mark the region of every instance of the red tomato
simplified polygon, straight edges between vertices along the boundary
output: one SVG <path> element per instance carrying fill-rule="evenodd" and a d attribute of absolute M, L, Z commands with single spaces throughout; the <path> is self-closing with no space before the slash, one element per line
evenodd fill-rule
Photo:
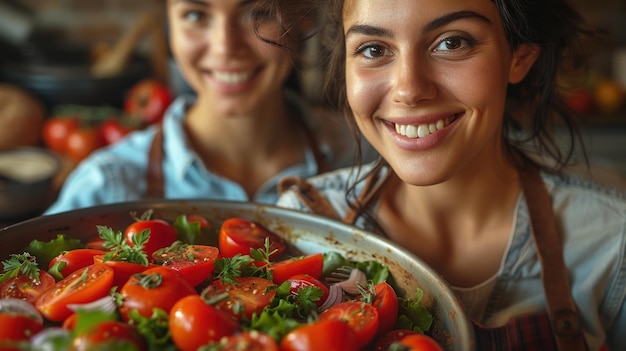
<path fill-rule="evenodd" d="M 203 290 L 202 295 L 206 300 L 210 300 L 225 293 L 228 293 L 228 298 L 219 300 L 215 305 L 216 308 L 229 313 L 238 320 L 243 314 L 250 320 L 254 313 L 258 314 L 269 304 L 276 293 L 275 289 L 267 289 L 274 286 L 272 282 L 266 279 L 257 277 L 238 277 L 233 279 L 237 284 L 229 284 L 225 283 L 221 280 L 216 280 L 208 287 Z"/>
<path fill-rule="evenodd" d="M 269 335 L 254 330 L 252 331 L 246 331 L 226 336 L 219 341 L 219 350 L 259 351 L 280 351 L 277 342 Z"/>
<path fill-rule="evenodd" d="M 379 335 L 387 332 L 393 328 L 398 318 L 399 302 L 396 293 L 392 286 L 385 282 L 376 284 L 375 289 L 376 295 L 372 304 L 377 309 L 379 317 L 379 328 L 378 333 Z"/>
<path fill-rule="evenodd" d="M 398 329 L 392 330 L 386 333 L 381 335 L 376 341 L 375 351 L 388 351 L 390 345 L 393 343 L 398 341 L 404 337 L 410 335 L 418 334 L 419 333 L 411 330 L 403 329 Z"/>
<path fill-rule="evenodd" d="M 365 346 L 373 339 L 378 329 L 379 321 L 378 312 L 374 306 L 360 301 L 347 301 L 332 306 L 320 314 L 320 320 L 329 319 L 338 320 L 346 323 L 354 330 L 357 335 L 359 349 Z"/>
<path fill-rule="evenodd" d="M 196 286 L 206 280 L 212 275 L 214 268 L 214 262 L 215 258 L 219 257 L 219 249 L 212 246 L 182 244 L 171 249 L 163 249 L 155 251 L 152 256 L 155 263 L 161 265 L 169 267 L 178 272 L 191 286 Z"/>
<path fill-rule="evenodd" d="M 76 313 L 72 313 L 69 317 L 65 318 L 62 323 L 62 328 L 71 331 L 75 328 L 78 316 L 78 314 Z"/>
<path fill-rule="evenodd" d="M 404 346 L 403 350 L 410 351 L 445 351 L 433 338 L 423 334 L 415 334 L 403 337 L 397 344 Z"/>
<path fill-rule="evenodd" d="M 16 347 L 7 347 L 12 343 L 28 341 L 32 336 L 43 330 L 43 325 L 34 319 L 22 314 L 14 313 L 0 313 L 0 350 L 20 350 Z"/>
<path fill-rule="evenodd" d="M 104 261 L 104 255 L 95 255 L 93 258 L 95 264 L 104 265 L 112 269 L 114 273 L 112 286 L 122 287 L 134 274 L 141 273 L 146 270 L 152 267 L 151 265 L 145 266 L 141 264 L 134 263 L 122 261 L 108 260 Z"/>
<path fill-rule="evenodd" d="M 198 222 L 199 223 L 201 228 L 209 228 L 211 227 L 211 223 L 204 217 L 200 215 L 188 215 L 187 218 L 188 223 Z"/>
<path fill-rule="evenodd" d="M 169 246 L 177 240 L 176 230 L 173 226 L 164 220 L 156 219 L 150 220 L 138 220 L 127 227 L 125 231 L 125 236 L 127 241 L 130 246 L 134 246 L 133 238 L 144 230 L 150 230 L 150 236 L 143 249 L 150 258 L 156 250 Z"/>
<path fill-rule="evenodd" d="M 41 294 L 54 286 L 56 282 L 54 278 L 45 271 L 39 269 L 39 281 L 22 274 L 6 279 L 0 286 L 0 298 L 18 298 L 33 303 Z"/>
<path fill-rule="evenodd" d="M 137 117 L 145 124 L 153 124 L 161 121 L 165 111 L 172 101 L 173 97 L 168 87 L 156 80 L 152 79 L 145 79 L 132 86 L 125 99 L 123 108 L 126 113 L 133 117 Z"/>
<path fill-rule="evenodd" d="M 112 287 L 114 273 L 112 269 L 105 265 L 94 264 L 76 271 L 55 284 L 55 286 L 41 294 L 34 303 L 37 308 L 47 319 L 54 321 L 62 321 L 73 313 L 67 306 L 69 304 L 81 304 L 91 302 L 107 295 Z"/>
<path fill-rule="evenodd" d="M 119 310 L 124 320 L 129 321 L 129 311 L 136 310 L 141 315 L 147 318 L 151 317 L 153 313 L 153 308 L 159 308 L 169 314 L 169 312 L 176 301 L 186 296 L 196 294 L 194 288 L 176 272 L 170 268 L 161 266 L 148 269 L 142 273 L 133 275 L 121 289 L 120 293 L 123 298 Z"/>
<path fill-rule="evenodd" d="M 103 146 L 103 144 L 99 136 L 96 128 L 78 128 L 69 132 L 66 141 L 65 150 L 65 154 L 75 162 L 81 161 L 94 151 Z"/>
<path fill-rule="evenodd" d="M 307 274 L 317 279 L 320 279 L 323 269 L 323 255 L 320 253 L 310 254 L 310 255 L 294 257 L 271 264 L 269 268 L 272 272 L 272 278 L 275 284 L 280 284 L 294 275 L 299 274 Z"/>
<path fill-rule="evenodd" d="M 91 249 L 76 249 L 61 253 L 61 254 L 51 260 L 49 264 L 49 270 L 54 268 L 57 271 L 64 277 L 65 277 L 77 270 L 85 267 L 94 263 L 94 255 L 104 255 L 106 251 Z"/>
<path fill-rule="evenodd" d="M 295 295 L 297 295 L 299 289 L 305 288 L 309 286 L 314 286 L 322 290 L 323 294 L 320 300 L 316 301 L 317 306 L 321 306 L 328 297 L 329 293 L 329 288 L 323 283 L 319 280 L 309 275 L 305 274 L 298 274 L 289 278 L 290 284 L 290 292 Z"/>
<path fill-rule="evenodd" d="M 98 131 L 100 138 L 105 145 L 109 145 L 113 144 L 117 142 L 123 138 L 129 133 L 135 129 L 135 128 L 128 126 L 123 125 L 118 119 L 114 118 L 110 118 L 99 124 Z"/>
<path fill-rule="evenodd" d="M 46 119 L 42 128 L 42 138 L 46 147 L 60 154 L 64 154 L 66 149 L 67 139 L 71 131 L 78 129 L 81 120 L 77 117 L 65 117 L 53 116 Z"/>
<path fill-rule="evenodd" d="M 288 333 L 281 341 L 280 346 L 281 351 L 309 351 L 313 350 L 334 351 L 355 351 L 359 350 L 357 336 L 353 329 L 347 323 L 334 319 L 327 319 L 297 328 Z"/>
<path fill-rule="evenodd" d="M 269 238 L 271 251 L 276 251 L 270 258 L 280 255 L 286 249 L 286 243 L 283 238 L 258 223 L 239 218 L 231 218 L 223 222 L 220 229 L 218 241 L 220 251 L 224 257 L 232 257 L 238 254 L 245 255 L 250 255 L 250 249 L 264 249 L 265 239 Z"/>
<path fill-rule="evenodd" d="M 206 303 L 204 299 L 198 295 L 190 295 L 177 301 L 172 308 L 169 315 L 169 327 L 172 339 L 176 346 L 183 351 L 195 351 L 201 346 L 209 343 L 218 341 L 223 337 L 234 333 L 240 329 L 238 323 L 225 313 Z"/>
<path fill-rule="evenodd" d="M 106 321 L 97 324 L 88 330 L 80 333 L 74 338 L 71 347 L 72 351 L 110 350 L 116 349 L 127 350 L 135 350 L 139 351 L 148 350 L 146 343 L 137 330 L 131 325 L 118 321 Z"/>
<path fill-rule="evenodd" d="M 90 249 L 105 251 L 109 251 L 108 250 L 105 246 L 105 241 L 104 239 L 99 237 L 100 236 L 94 236 L 85 244 L 85 248 Z"/>

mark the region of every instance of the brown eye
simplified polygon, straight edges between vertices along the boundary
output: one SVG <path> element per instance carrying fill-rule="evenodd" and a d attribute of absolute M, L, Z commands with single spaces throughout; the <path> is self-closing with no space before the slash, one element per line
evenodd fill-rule
<path fill-rule="evenodd" d="M 388 54 L 388 51 L 383 47 L 382 46 L 369 44 L 370 45 L 364 45 L 360 47 L 357 51 L 357 53 L 359 53 L 370 59 L 373 59 L 383 57 Z"/>

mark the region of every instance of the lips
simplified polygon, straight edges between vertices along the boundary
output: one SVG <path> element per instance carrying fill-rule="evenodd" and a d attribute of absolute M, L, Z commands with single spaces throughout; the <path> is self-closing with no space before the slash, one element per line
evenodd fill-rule
<path fill-rule="evenodd" d="M 454 115 L 449 117 L 444 118 L 431 123 L 415 125 L 411 124 L 395 124 L 395 131 L 400 135 L 410 138 L 414 139 L 419 138 L 423 138 L 432 134 L 439 130 L 444 128 L 457 119 L 459 115 Z"/>

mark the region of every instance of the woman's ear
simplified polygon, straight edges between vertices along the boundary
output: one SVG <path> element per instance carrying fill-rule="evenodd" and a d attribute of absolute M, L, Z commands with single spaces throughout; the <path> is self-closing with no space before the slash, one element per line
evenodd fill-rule
<path fill-rule="evenodd" d="M 509 83 L 514 84 L 518 83 L 523 80 L 526 75 L 533 65 L 540 53 L 540 49 L 538 45 L 534 44 L 525 43 L 520 45 L 514 50 L 509 75 Z"/>

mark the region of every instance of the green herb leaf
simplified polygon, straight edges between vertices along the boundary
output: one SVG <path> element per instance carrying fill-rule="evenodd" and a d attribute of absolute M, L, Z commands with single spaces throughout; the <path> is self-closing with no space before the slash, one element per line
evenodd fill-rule
<path fill-rule="evenodd" d="M 8 260 L 2 261 L 3 267 L 2 275 L 0 275 L 0 283 L 1 283 L 12 277 L 23 275 L 30 279 L 34 279 L 38 282 L 40 281 L 39 268 L 35 257 L 25 251 L 23 254 L 12 254 Z"/>

